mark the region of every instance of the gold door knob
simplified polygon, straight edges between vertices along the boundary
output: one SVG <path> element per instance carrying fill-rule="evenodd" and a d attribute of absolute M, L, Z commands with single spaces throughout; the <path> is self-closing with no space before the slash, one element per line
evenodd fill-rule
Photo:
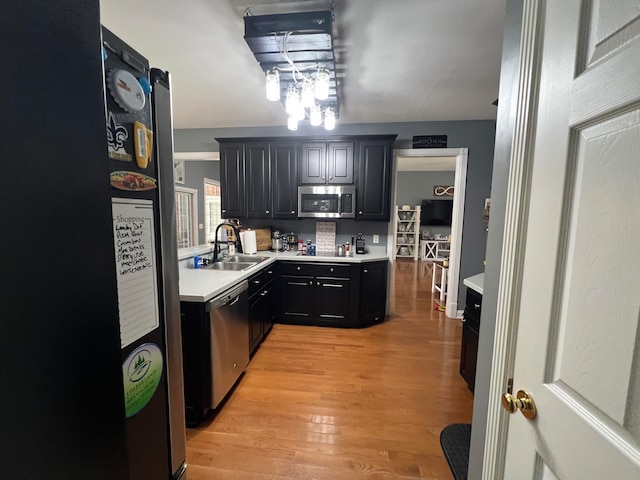
<path fill-rule="evenodd" d="M 503 408 L 512 414 L 519 410 L 527 419 L 532 420 L 536 417 L 537 413 L 536 407 L 532 397 L 529 393 L 522 390 L 517 391 L 517 397 L 515 397 L 510 393 L 503 394 L 501 403 L 502 403 Z"/>

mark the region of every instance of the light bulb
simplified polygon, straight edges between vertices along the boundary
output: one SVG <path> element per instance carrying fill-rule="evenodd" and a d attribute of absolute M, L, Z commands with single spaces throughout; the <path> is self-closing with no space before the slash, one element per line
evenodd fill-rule
<path fill-rule="evenodd" d="M 305 119 L 305 109 L 302 105 L 300 103 L 296 114 L 298 121 L 301 121 Z"/>
<path fill-rule="evenodd" d="M 329 72 L 325 69 L 320 70 L 316 73 L 315 88 L 315 97 L 319 100 L 327 100 L 329 93 L 329 87 L 330 77 Z"/>
<path fill-rule="evenodd" d="M 279 73 L 277 69 L 273 69 L 266 73 L 266 96 L 268 100 L 273 101 L 280 101 L 280 86 Z"/>
<path fill-rule="evenodd" d="M 310 114 L 310 122 L 312 126 L 319 126 L 322 122 L 322 115 L 320 107 L 316 104 L 315 104 L 311 107 Z"/>
<path fill-rule="evenodd" d="M 314 103 L 314 87 L 313 83 L 309 81 L 305 81 L 302 86 L 301 99 L 301 103 L 304 108 L 311 108 Z"/>
<path fill-rule="evenodd" d="M 300 103 L 300 98 L 297 89 L 294 87 L 289 87 L 285 103 L 285 109 L 287 114 L 291 116 L 297 115 L 298 110 Z"/>
<path fill-rule="evenodd" d="M 327 130 L 333 130 L 335 127 L 335 113 L 331 107 L 330 107 L 326 109 L 325 115 L 325 119 L 324 128 Z"/>
<path fill-rule="evenodd" d="M 294 131 L 298 129 L 298 119 L 296 116 L 292 115 L 291 114 L 288 118 L 288 123 L 287 125 L 288 129 Z"/>

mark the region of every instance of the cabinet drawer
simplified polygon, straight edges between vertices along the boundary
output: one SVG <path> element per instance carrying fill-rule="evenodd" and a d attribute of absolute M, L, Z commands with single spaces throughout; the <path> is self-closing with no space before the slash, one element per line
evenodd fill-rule
<path fill-rule="evenodd" d="M 249 298 L 257 292 L 262 290 L 275 276 L 275 264 L 265 268 L 248 279 L 249 287 L 248 292 Z"/>
<path fill-rule="evenodd" d="M 280 266 L 280 273 L 284 275 L 307 275 L 323 277 L 350 278 L 351 274 L 351 266 L 348 264 L 333 264 L 303 263 L 283 262 Z"/>
<path fill-rule="evenodd" d="M 482 300 L 482 295 L 471 288 L 467 288 L 466 302 L 466 306 L 464 312 L 465 316 L 475 320 L 476 322 L 480 323 Z"/>

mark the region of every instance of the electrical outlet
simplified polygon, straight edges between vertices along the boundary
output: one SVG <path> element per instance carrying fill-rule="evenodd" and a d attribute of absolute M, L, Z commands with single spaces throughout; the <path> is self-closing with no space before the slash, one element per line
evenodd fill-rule
<path fill-rule="evenodd" d="M 379 235 L 375 234 L 374 233 L 372 243 L 374 244 L 378 244 L 380 239 L 379 240 Z"/>

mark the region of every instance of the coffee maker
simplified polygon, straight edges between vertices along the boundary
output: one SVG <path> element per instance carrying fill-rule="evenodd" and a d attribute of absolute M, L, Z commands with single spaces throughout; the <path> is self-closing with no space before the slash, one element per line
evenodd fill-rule
<path fill-rule="evenodd" d="M 296 251 L 298 247 L 298 239 L 297 235 L 292 232 L 288 234 L 284 235 L 284 246 L 285 250 L 294 251 Z"/>

